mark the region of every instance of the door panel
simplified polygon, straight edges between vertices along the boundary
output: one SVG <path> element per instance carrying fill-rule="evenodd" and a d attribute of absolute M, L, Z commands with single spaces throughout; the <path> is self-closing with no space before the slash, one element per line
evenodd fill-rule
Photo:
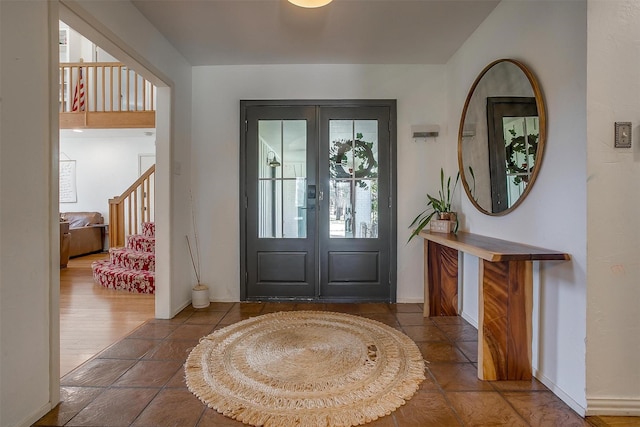
<path fill-rule="evenodd" d="M 312 105 L 296 103 L 285 106 L 277 102 L 243 101 L 242 116 L 246 123 L 241 151 L 241 181 L 242 205 L 241 237 L 243 241 L 241 260 L 243 271 L 242 299 L 304 299 L 331 301 L 395 301 L 395 243 L 396 235 L 394 197 L 395 167 L 395 140 L 391 134 L 391 122 L 395 120 L 395 101 L 365 101 L 336 106 L 327 101 Z"/>
<path fill-rule="evenodd" d="M 315 185 L 315 173 L 314 150 L 309 150 L 308 145 L 315 146 L 315 140 L 311 138 L 315 133 L 315 111 L 313 107 L 300 108 L 270 107 L 251 107 L 247 110 L 246 145 L 246 262 L 247 298 L 312 298 L 316 296 L 315 227 L 315 200 L 307 201 L 307 187 Z"/>
<path fill-rule="evenodd" d="M 358 282 L 380 282 L 379 274 L 380 268 L 378 260 L 380 255 L 376 252 L 329 252 L 328 257 L 328 281 L 331 283 L 349 282 L 347 283 Z"/>
<path fill-rule="evenodd" d="M 329 107 L 320 109 L 320 132 L 319 179 L 321 190 L 330 197 L 318 201 L 318 213 L 319 229 L 317 237 L 320 257 L 320 295 L 327 298 L 388 299 L 391 291 L 390 264 L 391 209 L 388 202 L 380 204 L 381 200 L 388 201 L 390 196 L 390 162 L 391 156 L 390 119 L 390 109 L 386 107 Z"/>
<path fill-rule="evenodd" d="M 258 262 L 257 281 L 260 283 L 276 282 L 289 283 L 303 283 L 307 282 L 306 266 L 308 262 L 306 253 L 294 252 L 258 252 Z"/>

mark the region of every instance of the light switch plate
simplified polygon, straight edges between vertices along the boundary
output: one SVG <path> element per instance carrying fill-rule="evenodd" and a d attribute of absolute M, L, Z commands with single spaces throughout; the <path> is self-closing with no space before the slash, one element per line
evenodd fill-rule
<path fill-rule="evenodd" d="M 615 137 L 614 148 L 630 148 L 632 144 L 632 122 L 615 122 Z"/>

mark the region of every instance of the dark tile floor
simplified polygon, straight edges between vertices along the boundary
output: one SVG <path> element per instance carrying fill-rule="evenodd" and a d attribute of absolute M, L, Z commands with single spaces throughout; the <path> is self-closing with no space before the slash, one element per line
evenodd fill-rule
<path fill-rule="evenodd" d="M 427 363 L 427 379 L 413 398 L 393 413 L 368 425 L 373 427 L 486 426 L 606 426 L 606 422 L 599 418 L 582 419 L 537 380 L 527 381 L 485 382 L 478 380 L 476 366 L 477 330 L 459 317 L 423 318 L 421 304 L 313 304 L 281 303 L 212 303 L 208 309 L 187 308 L 171 320 L 151 320 L 65 376 L 61 381 L 62 402 L 34 425 L 41 426 L 172 426 L 180 427 L 243 426 L 207 408 L 187 389 L 184 381 L 183 362 L 200 338 L 216 329 L 256 315 L 285 310 L 326 310 L 354 314 L 377 320 L 403 331 L 417 343 Z M 628 418 L 629 424 L 609 424 L 614 425 L 640 425 L 636 419 Z"/>

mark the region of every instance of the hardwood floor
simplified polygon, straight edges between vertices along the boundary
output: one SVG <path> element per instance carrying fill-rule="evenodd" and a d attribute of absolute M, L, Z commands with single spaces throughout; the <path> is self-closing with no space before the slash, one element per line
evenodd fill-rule
<path fill-rule="evenodd" d="M 94 254 L 69 260 L 68 267 L 60 270 L 60 373 L 62 377 L 110 345 L 127 335 L 147 320 L 154 317 L 155 304 L 153 295 L 132 294 L 127 292 L 108 289 L 94 283 L 91 270 L 91 262 L 108 258 L 108 254 Z"/>

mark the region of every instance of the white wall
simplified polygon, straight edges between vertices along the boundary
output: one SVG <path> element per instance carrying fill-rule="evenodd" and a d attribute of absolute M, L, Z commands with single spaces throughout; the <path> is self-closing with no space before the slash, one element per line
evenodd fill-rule
<path fill-rule="evenodd" d="M 69 55 L 68 62 L 80 62 L 80 59 L 85 62 L 120 62 L 108 53 L 102 48 L 98 46 L 70 27 L 65 23 L 61 21 L 60 28 L 69 28 Z"/>
<path fill-rule="evenodd" d="M 143 129 L 124 132 L 120 130 L 113 131 L 107 130 L 88 130 L 80 134 L 69 131 L 61 131 L 60 142 L 60 160 L 76 160 L 77 203 L 59 203 L 60 212 L 85 211 L 99 211 L 104 217 L 105 223 L 109 223 L 109 209 L 108 200 L 119 195 L 131 185 L 138 177 L 138 154 L 155 154 L 155 136 L 146 136 Z"/>
<path fill-rule="evenodd" d="M 459 120 L 467 93 L 477 74 L 489 63 L 500 58 L 511 58 L 523 61 L 537 76 L 546 100 L 548 119 L 547 145 L 539 176 L 527 199 L 513 212 L 505 216 L 494 217 L 480 214 L 464 196 L 462 202 L 463 228 L 471 232 L 566 252 L 572 255 L 571 262 L 550 262 L 540 263 L 535 286 L 534 341 L 534 374 L 578 412 L 583 413 L 586 406 L 585 387 L 586 287 L 586 73 L 586 1 L 504 1 L 498 6 L 447 64 L 449 123 Z M 477 261 L 465 256 L 463 308 L 465 317 L 477 322 Z M 454 154 L 457 144 L 455 133 L 450 131 L 447 143 L 450 152 Z"/>
<path fill-rule="evenodd" d="M 58 376 L 59 367 L 57 343 L 59 339 L 55 326 L 50 329 L 50 318 L 57 316 L 59 279 L 55 260 L 59 255 L 58 225 L 56 215 L 58 201 L 51 197 L 58 184 L 51 178 L 58 172 L 52 168 L 57 162 L 57 143 L 52 131 L 54 84 L 49 72 L 58 57 L 48 54 L 57 48 L 57 20 L 50 20 L 49 9 L 55 10 L 55 4 L 43 1 L 0 1 L 0 62 L 2 66 L 0 78 L 1 107 L 0 112 L 0 383 L 0 426 L 29 425 L 51 408 L 51 400 L 57 401 L 56 382 L 50 383 L 50 375 Z"/>
<path fill-rule="evenodd" d="M 58 3 L 46 1 L 7 1 L 0 1 L 1 124 L 0 133 L 0 369 L 0 425 L 9 427 L 30 425 L 57 403 L 59 395 L 58 275 L 59 241 L 57 182 L 58 151 L 56 70 L 58 57 Z M 190 300 L 190 267 L 184 237 L 189 225 L 188 201 L 191 118 L 191 68 L 184 58 L 144 19 L 133 5 L 127 2 L 97 1 L 79 2 L 64 0 L 70 6 L 103 35 L 102 40 L 121 47 L 124 52 L 161 76 L 171 86 L 158 89 L 159 112 L 158 135 L 159 174 L 155 184 L 164 190 L 157 201 L 162 209 L 162 237 L 156 246 L 163 256 L 160 261 L 165 287 L 163 299 L 156 295 L 157 316 L 170 317 Z M 15 84 L 28 81 L 28 85 Z"/>
<path fill-rule="evenodd" d="M 216 300 L 235 301 L 240 298 L 239 271 L 239 101 L 261 99 L 398 99 L 398 289 L 397 296 L 399 301 L 422 301 L 422 243 L 417 239 L 406 245 L 409 234 L 408 225 L 415 215 L 423 209 L 425 193 L 435 190 L 445 150 L 442 138 L 415 143 L 410 135 L 411 125 L 426 124 L 441 124 L 441 134 L 448 133 L 444 108 L 445 84 L 444 66 L 396 65 L 275 65 L 271 66 L 235 66 L 193 67 L 193 109 L 194 121 L 192 151 L 194 194 L 203 268 L 202 273 L 203 281 L 209 285 L 211 297 Z"/>
<path fill-rule="evenodd" d="M 640 229 L 637 222 L 640 217 L 640 137 L 640 4 L 636 1 L 590 1 L 588 5 L 588 37 L 589 41 L 587 73 L 588 157 L 588 259 L 587 388 L 588 412 L 594 414 L 625 414 L 640 415 L 640 288 L 638 284 L 640 265 L 638 258 L 640 247 Z M 633 122 L 633 149 L 614 148 L 614 122 Z"/>

